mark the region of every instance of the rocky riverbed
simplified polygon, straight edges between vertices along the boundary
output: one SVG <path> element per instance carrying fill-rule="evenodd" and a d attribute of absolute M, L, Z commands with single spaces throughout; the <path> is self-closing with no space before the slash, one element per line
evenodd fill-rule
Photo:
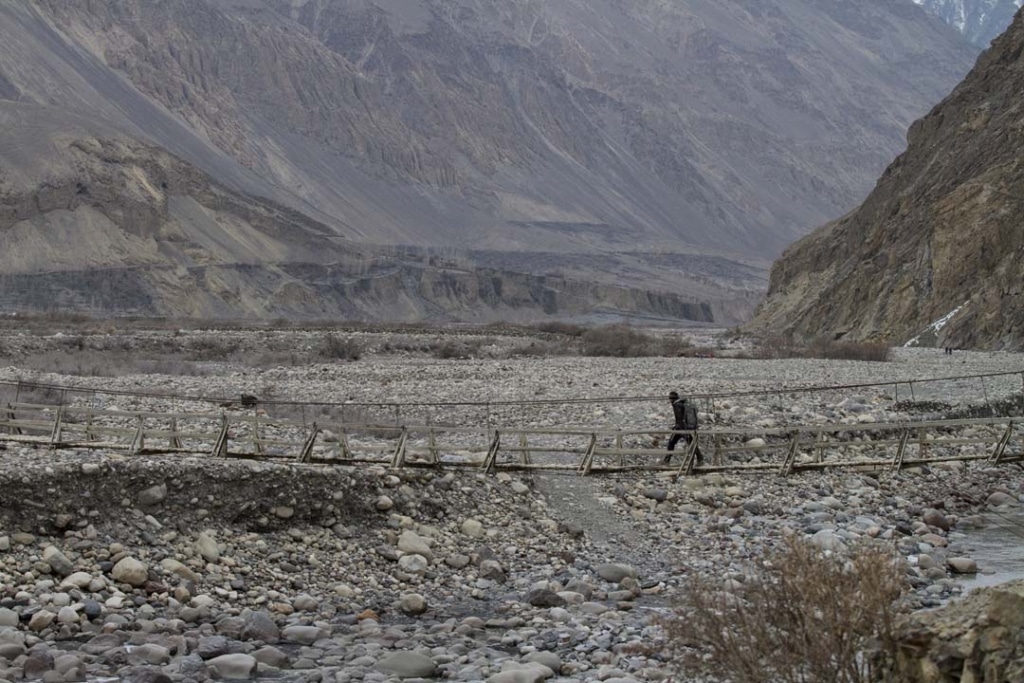
<path fill-rule="evenodd" d="M 241 678 L 292 681 L 381 681 L 431 679 L 509 681 L 634 681 L 689 680 L 671 661 L 658 621 L 693 571 L 720 578 L 724 590 L 740 590 L 752 563 L 779 540 L 796 534 L 838 553 L 868 538 L 887 542 L 907 559 L 910 606 L 936 606 L 963 591 L 958 578 L 987 568 L 972 555 L 970 531 L 1024 501 L 1024 477 L 1018 467 L 953 463 L 898 473 L 804 472 L 787 477 L 710 474 L 686 478 L 640 473 L 600 479 L 553 474 L 487 476 L 468 470 L 396 470 L 372 466 L 318 466 L 179 456 L 126 456 L 110 452 L 58 451 L 0 442 L 0 680 L 84 681 L 91 680 L 174 681 Z M 276 397 L 327 400 L 353 396 L 423 401 L 493 396 L 516 397 L 587 394 L 637 395 L 663 385 L 747 389 L 780 380 L 810 384 L 939 376 L 948 371 L 941 353 L 905 352 L 893 363 L 700 359 L 491 359 L 440 361 L 413 355 L 269 370 L 215 363 L 207 376 L 133 375 L 108 378 L 34 374 L 34 379 L 121 389 L 134 387 L 192 394 L 235 395 L 273 385 Z M 894 409 L 882 389 L 845 394 L 740 399 L 704 417 L 736 424 L 811 418 L 858 420 L 866 411 L 883 417 Z M 519 415 L 528 425 L 591 419 L 665 425 L 667 405 L 626 402 L 597 407 L 537 406 Z M 1013 355 L 964 353 L 962 368 L 990 372 L 1015 368 Z M 188 401 L 118 396 L 105 399 L 125 407 L 194 407 Z M 27 372 L 11 366 L 0 375 L 25 378 Z"/>

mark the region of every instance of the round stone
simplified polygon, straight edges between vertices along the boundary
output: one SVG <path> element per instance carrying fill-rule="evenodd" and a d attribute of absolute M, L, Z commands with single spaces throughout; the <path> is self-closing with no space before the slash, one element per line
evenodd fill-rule
<path fill-rule="evenodd" d="M 126 583 L 134 587 L 140 587 L 145 584 L 148 579 L 148 570 L 145 564 L 134 558 L 129 556 L 122 559 L 115 565 L 111 571 L 111 576 L 116 580 L 122 583 Z"/>
<path fill-rule="evenodd" d="M 427 611 L 428 605 L 426 600 L 422 595 L 414 593 L 410 593 L 402 596 L 400 600 L 400 608 L 403 613 L 410 615 L 420 615 Z"/>

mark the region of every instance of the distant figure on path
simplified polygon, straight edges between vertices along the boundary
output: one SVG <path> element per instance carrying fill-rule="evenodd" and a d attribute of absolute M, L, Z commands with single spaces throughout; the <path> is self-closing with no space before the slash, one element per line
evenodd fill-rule
<path fill-rule="evenodd" d="M 675 420 L 673 430 L 678 432 L 680 430 L 696 431 L 698 427 L 698 417 L 696 404 L 685 397 L 681 398 L 677 392 L 673 390 L 669 393 L 669 398 L 672 405 Z M 689 446 L 697 434 L 689 434 L 673 433 L 668 442 L 668 453 L 663 460 L 663 464 L 669 464 L 676 445 L 683 438 Z M 698 463 L 703 462 L 703 455 L 698 445 L 695 453 Z"/>

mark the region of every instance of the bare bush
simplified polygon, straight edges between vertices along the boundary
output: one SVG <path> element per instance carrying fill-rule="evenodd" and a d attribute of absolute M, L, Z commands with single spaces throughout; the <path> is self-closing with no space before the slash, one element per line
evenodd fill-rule
<path fill-rule="evenodd" d="M 679 356 L 691 345 L 687 340 L 676 338 L 650 336 L 625 325 L 617 324 L 590 329 L 583 333 L 581 337 L 583 356 L 618 357 Z"/>
<path fill-rule="evenodd" d="M 849 559 L 828 553 L 801 539 L 791 539 L 767 557 L 758 571 L 747 579 L 738 591 L 726 592 L 719 579 L 694 575 L 684 587 L 682 602 L 667 625 L 673 647 L 681 653 L 689 671 L 697 670 L 715 680 L 737 683 L 762 683 L 769 680 L 785 683 L 867 683 L 887 680 L 895 665 L 894 621 L 902 588 L 902 567 L 889 549 L 867 545 L 857 548 Z"/>
<path fill-rule="evenodd" d="M 472 358 L 474 354 L 474 350 L 464 342 L 446 341 L 433 346 L 431 350 L 432 356 L 438 359 L 454 360 Z"/>
<path fill-rule="evenodd" d="M 809 344 L 798 344 L 792 341 L 783 339 L 767 339 L 760 341 L 757 347 L 750 353 L 751 357 L 759 359 L 777 359 L 790 358 L 869 361 L 876 362 L 887 362 L 891 360 L 891 348 L 883 344 L 867 342 L 842 342 L 820 339 L 816 340 Z"/>
<path fill-rule="evenodd" d="M 538 323 L 533 326 L 536 330 L 543 333 L 560 335 L 577 338 L 582 337 L 587 330 L 585 326 L 571 323 L 556 321 Z"/>
<path fill-rule="evenodd" d="M 343 337 L 331 334 L 327 335 L 320 347 L 319 352 L 319 356 L 325 359 L 355 361 L 361 357 L 363 351 L 362 344 L 356 339 L 349 337 Z"/>

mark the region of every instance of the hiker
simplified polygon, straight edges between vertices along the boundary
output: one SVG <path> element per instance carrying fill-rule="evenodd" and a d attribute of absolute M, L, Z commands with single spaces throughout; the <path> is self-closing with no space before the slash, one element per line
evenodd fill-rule
<path fill-rule="evenodd" d="M 694 401 L 684 397 L 680 398 L 679 393 L 673 390 L 669 393 L 669 398 L 672 405 L 675 420 L 673 430 L 677 432 L 672 434 L 668 442 L 668 453 L 663 460 L 663 464 L 669 464 L 676 445 L 682 438 L 689 446 L 696 437 L 696 433 L 688 434 L 677 433 L 680 429 L 696 432 L 698 425 L 697 407 Z M 698 445 L 695 452 L 698 464 L 703 461 L 703 455 Z"/>

